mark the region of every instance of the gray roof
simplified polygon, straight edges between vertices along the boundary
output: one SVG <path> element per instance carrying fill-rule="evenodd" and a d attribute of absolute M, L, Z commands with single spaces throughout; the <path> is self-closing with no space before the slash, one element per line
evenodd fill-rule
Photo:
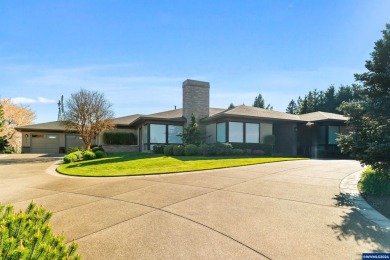
<path fill-rule="evenodd" d="M 318 111 L 319 112 L 315 112 L 299 115 L 299 117 L 301 120 L 309 122 L 310 121 L 319 121 L 328 120 L 347 121 L 349 117 L 345 117 L 345 116 L 333 113 L 324 112 Z"/>
<path fill-rule="evenodd" d="M 115 125 L 128 125 L 130 124 L 141 116 L 142 115 L 136 114 L 134 115 L 124 116 L 122 117 L 114 118 L 114 120 L 113 120 Z"/>
<path fill-rule="evenodd" d="M 64 127 L 61 122 L 62 121 L 54 121 L 50 122 L 36 124 L 28 125 L 16 127 L 15 129 L 19 131 L 37 130 L 48 131 L 64 131 L 65 128 Z"/>
<path fill-rule="evenodd" d="M 241 116 L 246 117 L 260 118 L 271 119 L 285 120 L 300 121 L 300 119 L 298 115 L 294 115 L 282 112 L 274 111 L 256 107 L 241 105 L 231 109 L 227 109 L 213 115 L 210 115 L 210 117 L 204 120 L 210 120 L 224 116 L 233 116 L 237 117 Z"/>
<path fill-rule="evenodd" d="M 270 110 L 249 106 L 241 105 L 231 109 L 211 108 L 209 110 L 209 117 L 204 119 L 205 122 L 222 117 L 244 117 L 268 119 L 293 121 L 300 122 L 320 121 L 329 120 L 346 121 L 349 119 L 342 115 L 332 113 L 322 112 L 321 111 L 300 115 L 296 115 Z M 183 122 L 187 121 L 182 115 L 182 108 L 146 115 L 142 115 L 136 114 L 122 117 L 114 118 L 114 124 L 117 126 L 127 126 L 131 127 L 131 125 L 147 120 L 155 120 Z M 66 131 L 60 121 L 50 122 L 16 127 L 16 130 L 21 131 Z"/>

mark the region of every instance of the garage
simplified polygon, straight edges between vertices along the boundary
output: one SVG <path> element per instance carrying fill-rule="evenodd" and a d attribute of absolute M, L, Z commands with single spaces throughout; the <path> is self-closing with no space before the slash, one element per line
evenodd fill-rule
<path fill-rule="evenodd" d="M 83 147 L 85 146 L 83 141 L 81 137 L 82 136 L 74 135 L 66 135 L 65 139 L 65 143 L 66 151 L 67 151 L 69 147 Z"/>
<path fill-rule="evenodd" d="M 57 134 L 32 134 L 31 137 L 31 152 L 34 153 L 59 153 L 59 135 Z"/>

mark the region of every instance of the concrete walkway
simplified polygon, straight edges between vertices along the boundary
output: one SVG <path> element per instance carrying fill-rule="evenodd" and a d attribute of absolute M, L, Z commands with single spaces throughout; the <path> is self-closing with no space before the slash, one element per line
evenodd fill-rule
<path fill-rule="evenodd" d="M 361 169 L 359 162 L 343 160 L 313 160 L 285 162 L 181 174 L 139 177 L 107 178 L 69 178 L 50 175 L 45 172 L 58 158 L 30 155 L 11 155 L 0 159 L 0 202 L 5 203 L 14 203 L 17 209 L 24 208 L 32 199 L 55 213 L 51 223 L 57 233 L 64 231 L 67 241 L 75 240 L 79 245 L 79 253 L 86 259 L 361 259 L 362 252 L 390 252 L 390 232 L 379 228 L 375 223 L 368 220 L 352 205 L 346 194 L 340 192 L 339 186 L 342 179 Z"/>

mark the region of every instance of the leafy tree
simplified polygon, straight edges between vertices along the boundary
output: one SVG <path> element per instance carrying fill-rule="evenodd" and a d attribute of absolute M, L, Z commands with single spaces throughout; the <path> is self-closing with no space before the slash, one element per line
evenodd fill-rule
<path fill-rule="evenodd" d="M 288 113 L 292 114 L 296 114 L 297 112 L 297 107 L 298 109 L 296 102 L 292 99 L 288 105 L 286 111 Z"/>
<path fill-rule="evenodd" d="M 265 107 L 265 103 L 264 99 L 260 93 L 256 98 L 255 96 L 255 102 L 254 100 L 253 107 L 255 107 L 262 108 L 272 110 L 273 108 L 274 107 L 269 104 L 266 106 Z"/>
<path fill-rule="evenodd" d="M 196 145 L 200 145 L 204 141 L 205 137 L 201 135 L 198 124 L 196 122 L 196 116 L 193 114 L 191 114 L 191 123 L 185 127 L 184 126 L 183 133 L 178 136 L 182 137 L 184 145 L 192 144 Z"/>
<path fill-rule="evenodd" d="M 390 24 L 386 24 L 386 28 L 383 32 L 383 38 L 379 40 L 375 43 L 374 51 L 371 54 L 371 59 L 366 61 L 365 67 L 368 71 L 361 74 L 355 74 L 355 80 L 361 82 L 362 86 L 359 92 L 363 99 L 344 102 L 341 106 L 341 110 L 349 117 L 348 124 L 351 130 L 349 134 L 340 136 L 339 142 L 342 152 L 351 153 L 363 164 L 372 166 L 375 171 L 380 175 L 390 179 L 390 86 Z"/>
<path fill-rule="evenodd" d="M 82 88 L 80 91 L 71 95 L 70 99 L 66 102 L 64 119 L 63 123 L 66 129 L 76 131 L 82 138 L 85 144 L 86 149 L 90 149 L 91 144 L 94 138 L 102 131 L 112 128 L 113 124 L 113 120 L 112 119 L 114 114 L 111 108 L 112 106 L 105 98 L 104 94 L 96 91 L 89 91 Z"/>
<path fill-rule="evenodd" d="M 3 130 L 5 123 L 3 107 L 1 103 L 0 104 L 0 133 L 4 131 Z M 7 147 L 7 141 L 5 137 L 1 136 L 0 137 L 0 151 L 3 151 L 5 147 L 6 145 Z"/>
<path fill-rule="evenodd" d="M 36 116 L 34 112 L 27 106 L 14 104 L 11 99 L 4 99 L 0 101 L 3 111 L 3 119 L 2 123 L 3 125 L 0 129 L 0 137 L 3 141 L 3 144 L 11 146 L 13 151 L 19 151 L 21 144 L 21 133 L 15 130 L 15 127 L 32 124 L 32 123 Z"/>
<path fill-rule="evenodd" d="M 235 105 L 231 102 L 228 108 L 228 109 L 232 109 L 235 108 Z"/>

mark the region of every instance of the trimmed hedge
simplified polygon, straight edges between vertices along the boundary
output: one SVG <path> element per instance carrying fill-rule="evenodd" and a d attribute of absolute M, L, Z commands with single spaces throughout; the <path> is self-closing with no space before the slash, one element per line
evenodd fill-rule
<path fill-rule="evenodd" d="M 103 139 L 105 144 L 110 145 L 133 145 L 137 144 L 137 140 L 136 136 L 132 133 L 109 132 L 108 132 L 104 133 L 103 134 Z"/>
<path fill-rule="evenodd" d="M 160 145 L 157 144 L 153 145 L 153 153 L 156 154 L 164 154 L 164 149 L 165 145 Z"/>
<path fill-rule="evenodd" d="M 95 154 L 96 159 L 102 158 L 107 156 L 105 152 L 100 150 L 98 151 L 96 151 Z"/>

